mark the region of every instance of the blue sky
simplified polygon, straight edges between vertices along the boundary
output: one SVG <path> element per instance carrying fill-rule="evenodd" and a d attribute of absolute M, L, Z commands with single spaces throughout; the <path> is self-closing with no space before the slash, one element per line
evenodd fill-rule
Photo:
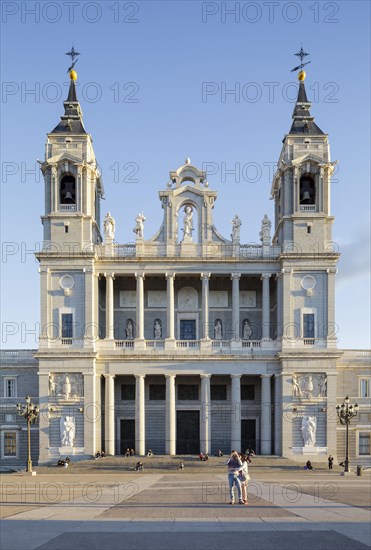
<path fill-rule="evenodd" d="M 330 136 L 332 160 L 340 160 L 332 189 L 332 212 L 335 217 L 333 238 L 342 253 L 337 280 L 337 315 L 339 346 L 352 349 L 369 347 L 370 320 L 369 227 L 370 211 L 369 155 L 370 151 L 369 101 L 370 85 L 369 2 L 154 2 L 29 2 L 2 2 L 2 171 L 1 192 L 2 288 L 2 347 L 35 348 L 39 313 L 39 277 L 33 253 L 42 241 L 43 181 L 35 159 L 43 159 L 46 134 L 58 123 L 67 93 L 69 58 L 64 55 L 73 45 L 82 54 L 76 66 L 79 75 L 78 92 L 86 128 L 93 136 L 95 151 L 103 173 L 106 197 L 102 205 L 103 213 L 110 210 L 116 221 L 116 241 L 132 242 L 135 215 L 142 210 L 146 216 L 145 235 L 148 239 L 158 228 L 163 217 L 157 191 L 166 187 L 169 170 L 177 169 L 188 155 L 199 168 L 209 166 L 209 185 L 219 193 L 214 212 L 215 226 L 227 237 L 230 233 L 230 221 L 236 212 L 242 220 L 241 242 L 258 242 L 261 219 L 266 212 L 273 219 L 273 202 L 269 200 L 273 162 L 277 161 L 285 134 L 290 127 L 295 91 L 295 76 L 290 72 L 301 44 L 311 55 L 305 84 L 317 125 Z"/>

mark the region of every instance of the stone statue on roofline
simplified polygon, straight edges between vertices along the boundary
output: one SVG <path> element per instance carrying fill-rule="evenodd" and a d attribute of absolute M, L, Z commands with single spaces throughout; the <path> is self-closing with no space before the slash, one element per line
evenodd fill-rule
<path fill-rule="evenodd" d="M 232 230 L 231 237 L 233 243 L 235 244 L 239 244 L 240 242 L 240 228 L 242 224 L 242 222 L 237 214 L 236 214 L 232 220 L 231 222 L 232 226 Z"/>

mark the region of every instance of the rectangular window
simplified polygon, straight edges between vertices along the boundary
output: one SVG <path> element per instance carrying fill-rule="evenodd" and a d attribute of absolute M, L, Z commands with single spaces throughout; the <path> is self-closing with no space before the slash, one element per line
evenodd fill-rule
<path fill-rule="evenodd" d="M 220 400 L 224 401 L 227 400 L 227 386 L 225 385 L 211 385 L 211 400 Z"/>
<path fill-rule="evenodd" d="M 121 386 L 121 400 L 128 401 L 134 401 L 135 399 L 135 384 L 124 384 L 122 385 Z"/>
<path fill-rule="evenodd" d="M 152 400 L 161 400 L 161 401 L 166 399 L 166 385 L 155 384 L 149 386 L 149 399 Z"/>
<path fill-rule="evenodd" d="M 315 316 L 312 312 L 311 314 L 303 314 L 303 338 L 314 339 L 315 337 Z"/>
<path fill-rule="evenodd" d="M 5 414 L 5 423 L 14 423 L 16 420 L 16 415 L 14 414 Z"/>
<path fill-rule="evenodd" d="M 4 393 L 5 397 L 16 397 L 16 379 L 14 378 L 5 378 L 4 381 Z"/>
<path fill-rule="evenodd" d="M 61 315 L 62 327 L 62 338 L 73 338 L 73 316 L 72 312 L 67 314 L 63 314 Z"/>
<path fill-rule="evenodd" d="M 370 433 L 359 433 L 359 455 L 370 455 Z"/>
<path fill-rule="evenodd" d="M 16 432 L 5 432 L 4 435 L 4 456 L 10 457 L 12 456 L 16 456 L 17 452 L 16 437 Z"/>
<path fill-rule="evenodd" d="M 178 387 L 178 400 L 191 401 L 197 401 L 199 398 L 198 394 L 199 390 L 198 385 L 184 384 L 179 384 Z"/>
<path fill-rule="evenodd" d="M 242 384 L 241 387 L 241 400 L 251 400 L 251 401 L 255 400 L 255 386 L 253 385 L 248 385 Z"/>
<path fill-rule="evenodd" d="M 367 398 L 365 397 L 370 397 L 370 380 L 368 379 L 361 379 L 360 382 L 360 397 Z"/>

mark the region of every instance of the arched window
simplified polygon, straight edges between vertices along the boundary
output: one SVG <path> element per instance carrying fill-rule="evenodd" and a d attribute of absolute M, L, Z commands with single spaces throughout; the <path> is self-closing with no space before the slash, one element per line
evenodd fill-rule
<path fill-rule="evenodd" d="M 76 204 L 76 184 L 75 177 L 71 175 L 66 175 L 61 178 L 60 184 L 60 204 L 66 204 L 64 205 L 72 204 Z"/>
<path fill-rule="evenodd" d="M 305 175 L 300 178 L 300 205 L 314 205 L 316 197 L 315 196 L 315 185 L 314 181 L 312 177 L 307 175 Z"/>

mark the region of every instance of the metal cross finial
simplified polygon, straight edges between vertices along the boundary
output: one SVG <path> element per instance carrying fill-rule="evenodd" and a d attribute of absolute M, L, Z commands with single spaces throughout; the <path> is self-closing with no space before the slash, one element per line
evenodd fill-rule
<path fill-rule="evenodd" d="M 68 68 L 67 72 L 71 71 L 74 67 L 78 59 L 75 60 L 76 57 L 80 55 L 80 53 L 75 50 L 73 46 L 69 52 L 66 52 L 66 55 L 70 56 L 72 61 L 72 65 Z"/>
<path fill-rule="evenodd" d="M 312 61 L 305 62 L 307 63 L 303 63 L 303 59 L 310 54 L 304 51 L 302 45 L 301 48 L 299 52 L 293 55 L 300 57 L 301 63 L 299 66 L 295 67 L 290 71 L 293 72 L 297 70 L 302 70 L 303 67 L 311 62 Z"/>

